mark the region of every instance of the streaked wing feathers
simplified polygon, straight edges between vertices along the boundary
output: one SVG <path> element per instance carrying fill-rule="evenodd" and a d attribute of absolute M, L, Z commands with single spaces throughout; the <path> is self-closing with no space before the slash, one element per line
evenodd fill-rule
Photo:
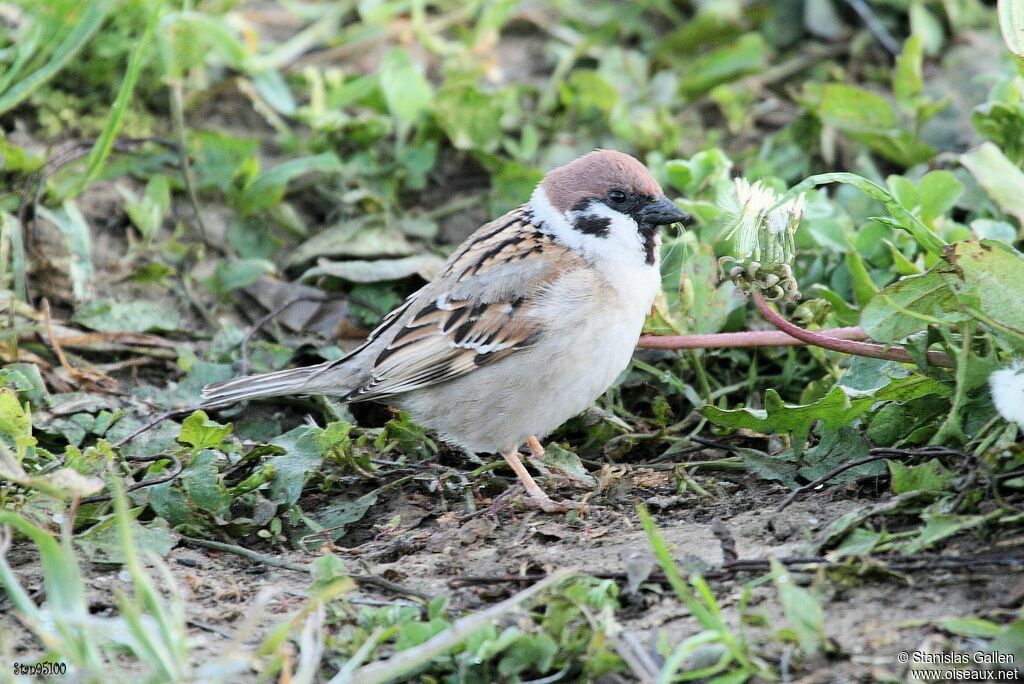
<path fill-rule="evenodd" d="M 452 256 L 439 278 L 409 298 L 397 316 L 390 316 L 372 333 L 370 341 L 391 338 L 374 358 L 371 379 L 348 395 L 347 400 L 363 400 L 386 397 L 451 380 L 535 343 L 541 337 L 543 321 L 534 315 L 539 299 L 550 284 L 565 271 L 581 264 L 581 260 L 534 226 L 525 210 L 518 209 L 478 230 L 461 250 Z"/>

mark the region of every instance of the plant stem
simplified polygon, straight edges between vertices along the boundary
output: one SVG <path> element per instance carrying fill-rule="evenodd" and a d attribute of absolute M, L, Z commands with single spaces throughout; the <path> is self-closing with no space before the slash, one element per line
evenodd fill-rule
<path fill-rule="evenodd" d="M 945 420 L 930 442 L 930 444 L 941 444 L 953 437 L 961 443 L 967 443 L 967 436 L 963 433 L 961 412 L 967 393 L 967 378 L 972 340 L 977 323 L 973 319 L 965 322 L 962 327 L 962 339 L 955 370 L 956 390 L 951 408 Z"/>
<path fill-rule="evenodd" d="M 186 129 L 184 117 L 183 86 L 180 78 L 175 78 L 169 84 L 171 110 L 173 126 L 179 154 L 181 167 L 188 197 L 195 216 L 196 223 L 202 240 L 204 244 L 209 244 L 208 234 L 202 216 L 187 148 Z"/>
<path fill-rule="evenodd" d="M 642 335 L 637 344 L 639 348 L 662 349 L 707 349 L 768 347 L 783 346 L 803 346 L 809 343 L 780 330 L 766 330 L 726 333 L 683 335 Z M 859 326 L 827 329 L 820 331 L 817 334 L 840 340 L 864 340 L 868 337 Z"/>
<path fill-rule="evenodd" d="M 771 308 L 760 292 L 754 291 L 751 295 L 756 306 L 764 317 L 783 332 L 802 341 L 807 344 L 852 355 L 911 363 L 915 360 L 908 351 L 902 348 L 873 343 L 830 337 L 824 334 L 803 329 L 787 320 Z M 950 368 L 955 366 L 947 354 L 937 351 L 926 351 L 927 362 L 931 365 Z"/>

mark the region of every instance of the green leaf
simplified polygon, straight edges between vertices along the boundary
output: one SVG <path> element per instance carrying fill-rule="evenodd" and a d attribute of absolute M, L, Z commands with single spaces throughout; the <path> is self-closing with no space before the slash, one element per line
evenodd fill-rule
<path fill-rule="evenodd" d="M 734 42 L 710 51 L 694 60 L 686 62 L 685 70 L 681 71 L 680 88 L 681 92 L 692 98 L 700 95 L 718 85 L 732 81 L 749 74 L 757 73 L 763 69 L 767 58 L 767 50 L 763 37 L 758 33 L 748 33 L 741 36 Z"/>
<path fill-rule="evenodd" d="M 828 429 L 823 431 L 821 439 L 815 446 L 804 453 L 802 458 L 803 464 L 797 473 L 806 480 L 812 481 L 817 479 L 846 463 L 866 457 L 871 449 L 858 427 L 843 426 L 836 430 Z M 879 462 L 871 462 L 849 469 L 834 477 L 830 482 L 837 483 L 853 481 L 862 476 L 882 474 L 885 467 Z"/>
<path fill-rule="evenodd" d="M 941 621 L 938 625 L 939 629 L 949 633 L 961 636 L 988 639 L 995 637 L 1004 628 L 1000 624 L 982 618 L 972 617 L 960 617 L 958 618 L 951 618 Z"/>
<path fill-rule="evenodd" d="M 967 168 L 1000 209 L 1016 218 L 1021 226 L 1024 226 L 1024 193 L 1020 192 L 1024 184 L 1024 172 L 1009 160 L 997 146 L 987 141 L 975 149 L 960 156 L 961 164 Z"/>
<path fill-rule="evenodd" d="M 880 342 L 897 343 L 914 333 L 924 329 L 938 316 L 956 310 L 956 298 L 941 276 L 934 272 L 906 277 L 880 291 L 861 312 L 860 325 L 871 338 Z"/>
<path fill-rule="evenodd" d="M 922 70 L 923 52 L 921 37 L 913 34 L 905 41 L 902 52 L 896 59 L 896 67 L 893 73 L 892 80 L 893 91 L 898 103 L 907 111 L 913 111 L 915 100 L 922 90 L 923 86 Z"/>
<path fill-rule="evenodd" d="M 923 464 L 908 466 L 898 461 L 888 460 L 887 462 L 892 478 L 892 490 L 895 495 L 913 491 L 945 492 L 956 474 L 949 470 L 937 459 L 933 459 Z"/>
<path fill-rule="evenodd" d="M 178 441 L 193 447 L 193 454 L 203 449 L 219 447 L 224 440 L 232 431 L 233 427 L 230 423 L 223 425 L 209 419 L 208 415 L 202 410 L 197 410 L 183 421 Z"/>
<path fill-rule="evenodd" d="M 918 184 L 918 198 L 921 219 L 930 224 L 937 218 L 951 209 L 962 194 L 964 189 L 962 184 L 951 171 L 939 170 L 927 173 Z"/>
<path fill-rule="evenodd" d="M 18 78 L 13 86 L 6 82 L 0 90 L 0 115 L 16 106 L 66 66 L 87 43 L 99 28 L 114 5 L 111 0 L 91 0 L 80 14 L 76 12 L 65 14 L 64 17 L 72 29 L 50 55 L 46 63 L 27 76 Z M 9 81 L 6 73 L 3 81 Z M 12 68 L 11 75 L 16 73 Z"/>
<path fill-rule="evenodd" d="M 747 409 L 725 410 L 711 405 L 705 406 L 700 412 L 714 424 L 734 428 L 743 428 L 756 431 L 761 434 L 786 433 L 792 435 L 794 452 L 800 453 L 814 424 L 820 420 L 824 430 L 836 431 L 866 411 L 877 401 L 903 401 L 939 392 L 949 394 L 936 380 L 920 375 L 913 375 L 906 378 L 897 379 L 874 392 L 850 396 L 841 386 L 836 386 L 824 397 L 813 403 L 802 405 L 786 405 L 774 389 L 767 389 L 764 399 L 764 409 Z"/>
<path fill-rule="evenodd" d="M 123 564 L 125 560 L 125 555 L 120 542 L 120 534 L 115 517 L 110 517 L 75 536 L 75 545 L 80 548 L 92 563 Z M 143 525 L 134 518 L 142 511 L 138 509 L 131 519 L 131 534 L 136 550 L 146 553 L 154 553 L 165 558 L 177 543 L 177 535 L 171 531 L 166 519 L 157 518 Z"/>
<path fill-rule="evenodd" d="M 861 254 L 856 249 L 852 249 L 844 255 L 844 260 L 853 283 L 853 287 L 856 303 L 862 307 L 872 301 L 878 289 L 870 277 Z"/>
<path fill-rule="evenodd" d="M 771 574 L 787 621 L 795 633 L 801 649 L 806 655 L 814 654 L 827 645 L 827 640 L 824 629 L 824 611 L 818 598 L 811 592 L 797 585 L 788 571 L 777 559 L 771 558 Z"/>
<path fill-rule="evenodd" d="M 349 525 L 359 521 L 365 516 L 367 511 L 378 499 L 378 495 L 372 492 L 352 500 L 337 499 L 318 510 L 313 518 L 318 528 L 315 532 L 322 533 L 317 535 L 317 539 L 326 539 L 337 540 L 346 534 Z"/>
<path fill-rule="evenodd" d="M 120 302 L 108 300 L 97 300 L 82 307 L 75 313 L 73 320 L 93 330 L 104 332 L 146 332 L 154 330 L 174 331 L 180 329 L 180 318 L 177 311 L 157 302 L 142 300 L 127 302 Z"/>
<path fill-rule="evenodd" d="M 76 205 L 72 200 L 65 200 L 61 210 L 52 211 L 42 206 L 36 208 L 37 214 L 54 225 L 63 234 L 68 246 L 71 258 L 69 269 L 73 295 L 78 302 L 91 299 L 94 288 L 94 272 L 91 257 L 91 242 L 90 227 Z"/>
<path fill-rule="evenodd" d="M 972 315 L 980 317 L 982 321 L 1019 334 L 1024 334 L 1024 256 L 1007 244 L 991 240 L 957 242 L 948 248 L 944 258 L 951 268 L 940 270 L 940 274 L 948 287 L 954 292 L 961 303 Z"/>
<path fill-rule="evenodd" d="M 432 95 L 432 90 L 419 65 L 413 62 L 408 52 L 401 48 L 393 48 L 383 57 L 379 69 L 380 84 L 390 113 L 398 120 L 401 132 L 399 137 L 404 139 L 404 133 L 429 107 Z"/>
<path fill-rule="evenodd" d="M 275 268 L 274 264 L 266 259 L 248 258 L 229 261 L 219 261 L 213 275 L 202 282 L 214 294 L 225 295 L 234 290 L 252 285 L 264 274 L 274 272 Z"/>
<path fill-rule="evenodd" d="M 491 94 L 483 93 L 473 85 L 447 85 L 437 93 L 434 103 L 434 113 L 438 123 L 448 136 L 455 148 L 463 150 L 495 151 L 500 144 L 502 136 L 501 121 L 502 112 L 500 99 Z"/>
<path fill-rule="evenodd" d="M 156 2 L 151 10 L 150 17 L 142 36 L 138 38 L 129 59 L 124 78 L 114 103 L 106 120 L 103 130 L 91 149 L 84 172 L 80 177 L 75 191 L 76 195 L 91 181 L 97 177 L 112 148 L 113 143 L 121 128 L 136 84 L 141 73 L 145 55 L 160 17 L 162 3 Z"/>
<path fill-rule="evenodd" d="M 860 134 L 891 134 L 899 131 L 900 121 L 898 114 L 887 100 L 879 94 L 856 86 L 843 84 L 827 84 L 822 89 L 818 113 L 823 123 L 849 133 Z"/>
<path fill-rule="evenodd" d="M 1024 3 L 1019 0 L 998 0 L 997 10 L 1002 37 L 1009 51 L 1014 54 L 1020 64 L 1024 68 Z"/>
<path fill-rule="evenodd" d="M 776 203 L 776 207 L 817 186 L 837 182 L 851 185 L 870 197 L 882 203 L 896 221 L 896 226 L 911 233 L 920 246 L 928 252 L 936 256 L 941 256 L 946 242 L 914 215 L 890 192 L 876 183 L 856 174 L 841 172 L 812 175 L 795 186 Z"/>
<path fill-rule="evenodd" d="M 317 155 L 300 157 L 283 162 L 271 169 L 260 174 L 240 192 L 233 193 L 228 197 L 245 217 L 258 211 L 269 208 L 279 203 L 283 199 L 289 182 L 302 175 L 315 172 L 330 174 L 342 173 L 343 167 L 336 153 L 326 152 Z"/>
<path fill-rule="evenodd" d="M 931 147 L 915 139 L 902 125 L 899 114 L 890 102 L 877 93 L 853 85 L 839 84 L 827 84 L 822 88 L 816 112 L 823 124 L 833 127 L 864 143 L 889 159 L 908 166 L 925 161 L 934 156 L 935 152 Z"/>
<path fill-rule="evenodd" d="M 671 184 L 682 191 L 691 198 L 710 188 L 715 187 L 719 182 L 728 181 L 733 162 L 721 149 L 717 147 L 694 154 L 689 160 L 672 160 L 666 163 L 665 171 Z"/>
<path fill-rule="evenodd" d="M 275 456 L 267 462 L 275 468 L 275 477 L 269 491 L 269 498 L 274 501 L 279 501 L 291 505 L 297 502 L 306 480 L 318 471 L 324 457 L 316 440 L 321 429 L 308 426 L 300 426 L 274 439 L 270 444 L 284 450 L 283 454 Z"/>
<path fill-rule="evenodd" d="M 556 443 L 547 445 L 542 461 L 544 466 L 564 474 L 568 478 L 588 487 L 596 486 L 597 480 L 587 470 L 583 465 L 579 457 L 574 453 L 565 449 Z"/>

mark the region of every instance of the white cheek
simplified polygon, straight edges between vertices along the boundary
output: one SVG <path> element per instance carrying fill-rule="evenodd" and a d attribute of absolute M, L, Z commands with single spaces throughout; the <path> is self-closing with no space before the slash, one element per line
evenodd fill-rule
<path fill-rule="evenodd" d="M 630 299 L 638 300 L 644 306 L 649 307 L 660 285 L 658 262 L 658 249 L 656 245 L 654 264 L 648 264 L 644 242 L 635 220 L 600 203 L 594 203 L 580 214 L 609 218 L 608 234 L 604 236 L 591 235 L 575 229 L 570 220 L 575 217 L 575 212 L 559 213 L 550 203 L 543 189 L 538 187 L 531 198 L 530 207 L 537 221 L 542 223 L 562 244 L 579 251 L 594 263 L 610 284 Z"/>

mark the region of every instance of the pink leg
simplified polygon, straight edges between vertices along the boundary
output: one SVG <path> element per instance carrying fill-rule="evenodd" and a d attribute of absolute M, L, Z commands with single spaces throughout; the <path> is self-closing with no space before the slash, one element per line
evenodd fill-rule
<path fill-rule="evenodd" d="M 529 503 L 548 513 L 563 512 L 573 509 L 574 505 L 562 502 L 555 502 L 539 487 L 520 460 L 518 450 L 514 449 L 502 454 L 524 486 L 529 497 Z"/>

